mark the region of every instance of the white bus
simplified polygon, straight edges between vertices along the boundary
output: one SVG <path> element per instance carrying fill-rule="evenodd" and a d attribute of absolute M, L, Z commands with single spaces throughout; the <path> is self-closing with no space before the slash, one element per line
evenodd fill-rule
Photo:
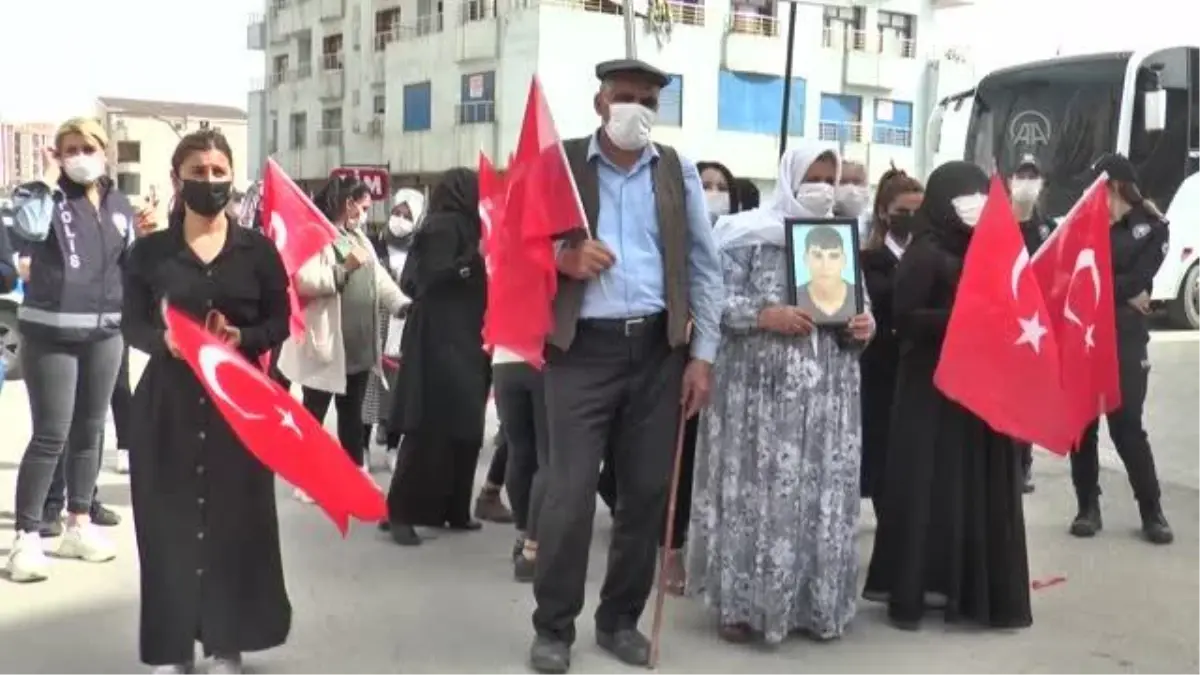
<path fill-rule="evenodd" d="M 1003 69 L 985 76 L 974 89 L 941 100 L 930 121 L 930 156 L 938 163 L 951 159 L 965 159 L 1008 176 L 1024 154 L 1035 154 L 1043 170 L 1046 184 L 1041 206 L 1050 217 L 1062 217 L 1089 182 L 1089 168 L 1098 157 L 1111 151 L 1126 154 L 1137 167 L 1144 194 L 1163 209 L 1171 225 L 1171 248 L 1154 282 L 1153 300 L 1168 311 L 1172 323 L 1181 328 L 1200 328 L 1200 283 L 1197 270 L 1200 250 L 1200 46 L 1186 45 L 1135 51 L 1102 53 L 1056 58 Z"/>

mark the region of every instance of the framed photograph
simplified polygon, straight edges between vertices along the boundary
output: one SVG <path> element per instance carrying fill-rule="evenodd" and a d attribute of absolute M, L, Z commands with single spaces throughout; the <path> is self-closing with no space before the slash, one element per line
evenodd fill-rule
<path fill-rule="evenodd" d="M 854 316 L 864 312 L 864 294 L 859 257 L 860 246 L 858 220 L 853 218 L 812 219 L 812 218 L 785 220 L 789 303 L 809 314 L 816 325 L 843 326 Z"/>

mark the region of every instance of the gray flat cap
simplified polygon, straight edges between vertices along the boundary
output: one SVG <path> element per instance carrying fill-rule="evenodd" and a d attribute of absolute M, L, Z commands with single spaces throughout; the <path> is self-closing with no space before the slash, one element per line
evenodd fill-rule
<path fill-rule="evenodd" d="M 656 67 L 637 59 L 617 59 L 598 63 L 595 69 L 597 78 L 603 81 L 613 76 L 622 74 L 639 75 L 646 77 L 659 87 L 666 87 L 671 80 L 671 76 Z"/>

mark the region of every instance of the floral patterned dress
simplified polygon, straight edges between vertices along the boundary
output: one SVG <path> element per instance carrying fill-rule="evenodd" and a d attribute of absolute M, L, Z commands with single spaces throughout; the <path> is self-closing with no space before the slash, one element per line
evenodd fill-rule
<path fill-rule="evenodd" d="M 713 401 L 702 422 L 696 458 L 691 529 L 687 557 L 688 590 L 717 612 L 722 625 L 745 624 L 774 644 L 798 630 L 820 639 L 839 638 L 855 614 L 858 565 L 855 537 L 860 505 L 860 347 L 833 329 L 821 329 L 811 337 L 789 337 L 757 330 L 757 312 L 766 305 L 787 303 L 784 248 L 760 243 L 722 252 L 727 292 L 721 350 L 714 366 Z"/>

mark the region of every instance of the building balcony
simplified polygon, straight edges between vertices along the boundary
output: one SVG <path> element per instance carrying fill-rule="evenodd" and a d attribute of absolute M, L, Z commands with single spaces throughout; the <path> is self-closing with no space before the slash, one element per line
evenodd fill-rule
<path fill-rule="evenodd" d="M 321 55 L 321 71 L 340 71 L 344 69 L 345 65 L 345 56 L 341 51 L 334 53 L 326 53 Z"/>
<path fill-rule="evenodd" d="M 823 46 L 839 60 L 845 59 L 845 84 L 854 87 L 889 91 L 898 84 L 912 81 L 920 65 L 916 58 L 916 44 L 914 40 L 903 38 L 890 31 L 871 31 L 843 30 L 837 25 L 825 29 L 823 36 Z"/>
<path fill-rule="evenodd" d="M 886 125 L 875 123 L 872 135 L 872 142 L 876 144 L 903 147 L 912 147 L 912 130 L 909 128 Z"/>
<path fill-rule="evenodd" d="M 277 44 L 284 42 L 293 34 L 303 27 L 303 18 L 295 0 L 270 0 L 267 15 L 267 23 L 270 42 Z"/>
<path fill-rule="evenodd" d="M 779 35 L 779 19 L 775 16 L 758 12 L 736 11 L 730 14 L 728 32 L 732 35 L 743 35 L 769 37 L 775 37 Z"/>
<path fill-rule="evenodd" d="M 323 100 L 340 100 L 345 98 L 345 71 L 339 69 L 335 70 L 323 70 L 319 77 L 318 97 Z"/>
<path fill-rule="evenodd" d="M 727 32 L 723 54 L 723 65 L 725 69 L 740 72 L 779 75 L 786 60 L 786 41 L 779 38 L 779 23 L 776 16 L 752 11 L 738 11 L 728 16 Z"/>
<path fill-rule="evenodd" d="M 346 12 L 346 0 L 319 0 L 320 4 L 319 13 L 319 17 L 321 21 L 339 21 L 345 18 Z"/>
<path fill-rule="evenodd" d="M 537 5 L 560 7 L 580 11 L 618 16 L 623 15 L 623 4 L 621 0 L 538 0 Z M 688 25 L 703 26 L 706 12 L 703 2 L 688 2 L 684 0 L 667 0 L 666 5 L 667 14 L 673 23 Z M 513 0 L 512 5 L 514 9 L 526 8 L 532 4 L 531 0 Z M 479 0 L 466 0 L 470 2 Z"/>
<path fill-rule="evenodd" d="M 497 18 L 497 4 L 496 0 L 465 0 L 458 5 L 458 25 L 465 25 L 472 22 L 479 22 L 491 20 Z"/>
<path fill-rule="evenodd" d="M 848 122 L 824 121 L 818 123 L 818 140 L 842 144 L 855 143 L 861 143 L 863 138 L 863 126 L 861 122 Z"/>
<path fill-rule="evenodd" d="M 312 77 L 313 73 L 313 67 L 311 62 L 305 61 L 298 65 L 294 72 L 294 79 L 297 81 L 308 79 Z"/>
<path fill-rule="evenodd" d="M 482 100 L 456 104 L 456 115 L 459 125 L 487 124 L 495 121 L 495 101 Z"/>
<path fill-rule="evenodd" d="M 939 10 L 966 7 L 976 5 L 975 0 L 932 0 L 932 10 Z"/>
<path fill-rule="evenodd" d="M 247 38 L 246 49 L 253 51 L 261 51 L 266 49 L 267 39 L 267 35 L 266 22 L 264 16 L 260 14 L 252 14 L 249 18 L 247 26 Z"/>

